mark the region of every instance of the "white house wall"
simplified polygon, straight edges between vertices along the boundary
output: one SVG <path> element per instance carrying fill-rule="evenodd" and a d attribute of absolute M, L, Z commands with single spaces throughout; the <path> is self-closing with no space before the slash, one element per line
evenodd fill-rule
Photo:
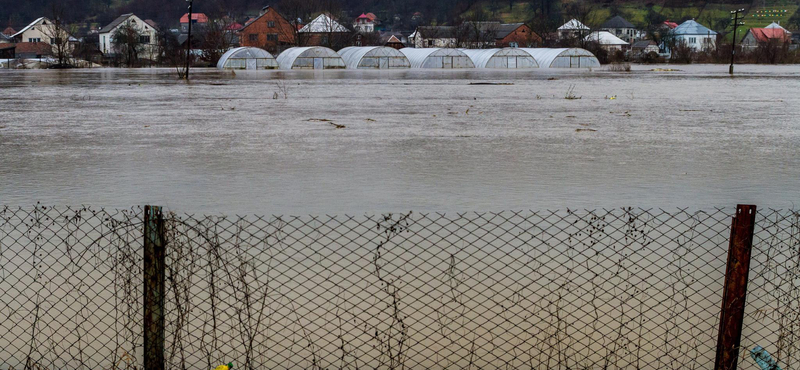
<path fill-rule="evenodd" d="M 136 22 L 134 27 L 141 35 L 150 37 L 150 42 L 146 45 L 144 45 L 143 55 L 139 57 L 146 57 L 152 59 L 154 59 L 158 50 L 157 31 L 151 26 L 135 15 L 131 15 L 127 20 L 121 23 L 109 32 L 99 34 L 100 51 L 104 54 L 117 54 L 113 44 L 113 34 L 121 27 L 132 21 Z"/>

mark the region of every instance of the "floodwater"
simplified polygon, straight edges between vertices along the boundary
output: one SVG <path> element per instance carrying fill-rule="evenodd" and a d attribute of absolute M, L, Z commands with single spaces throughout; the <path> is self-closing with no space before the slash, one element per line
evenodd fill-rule
<path fill-rule="evenodd" d="M 287 71 L 231 72 L 197 69 L 190 84 L 176 80 L 174 69 L 102 69 L 63 71 L 0 71 L 0 204 L 27 206 L 36 203 L 126 208 L 143 204 L 162 205 L 174 210 L 218 214 L 303 214 L 378 213 L 410 210 L 447 212 L 528 209 L 637 207 L 690 208 L 730 207 L 738 203 L 754 203 L 762 207 L 792 208 L 800 198 L 800 66 L 738 66 L 735 78 L 727 75 L 727 66 L 691 65 L 672 72 L 650 71 L 659 66 L 635 66 L 633 72 L 541 70 L 525 71 Z M 570 90 L 578 99 L 564 99 Z"/>

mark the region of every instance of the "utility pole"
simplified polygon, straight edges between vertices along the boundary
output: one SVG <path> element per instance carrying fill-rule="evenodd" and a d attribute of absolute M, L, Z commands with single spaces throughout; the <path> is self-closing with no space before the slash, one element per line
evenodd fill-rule
<path fill-rule="evenodd" d="M 734 26 L 732 44 L 731 59 L 731 63 L 729 69 L 729 75 L 733 75 L 734 71 L 735 53 L 736 49 L 737 33 L 737 29 L 740 24 L 739 19 L 739 14 L 745 10 L 743 8 L 735 11 L 730 11 L 734 16 Z"/>
<path fill-rule="evenodd" d="M 187 45 L 186 68 L 184 77 L 187 81 L 189 78 L 189 74 L 191 59 L 191 35 L 192 27 L 193 19 L 192 21 L 193 5 L 193 0 L 185 0 L 189 2 L 188 13 L 188 28 Z"/>

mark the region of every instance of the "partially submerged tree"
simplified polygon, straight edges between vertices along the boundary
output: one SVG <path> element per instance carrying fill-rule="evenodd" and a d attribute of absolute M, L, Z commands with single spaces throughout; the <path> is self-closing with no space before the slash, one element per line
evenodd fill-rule
<path fill-rule="evenodd" d="M 168 31 L 163 29 L 158 31 L 158 43 L 160 51 L 160 64 L 175 67 L 179 78 L 183 79 L 186 74 L 186 58 L 187 56 L 185 48 L 181 44 L 176 36 Z"/>
<path fill-rule="evenodd" d="M 50 40 L 47 40 L 51 47 L 51 52 L 56 62 L 55 67 L 62 68 L 72 66 L 72 53 L 74 48 L 70 42 L 76 26 L 67 24 L 64 20 L 64 8 L 58 3 L 53 3 L 51 10 L 51 20 L 44 19 L 41 29 L 42 33 Z"/>
<path fill-rule="evenodd" d="M 136 27 L 130 23 L 125 23 L 116 29 L 112 35 L 112 44 L 116 54 L 127 67 L 133 67 L 138 63 L 140 52 L 142 51 L 143 47 L 141 40 L 142 35 Z"/>
<path fill-rule="evenodd" d="M 229 17 L 223 17 L 222 18 L 209 21 L 204 31 L 200 36 L 201 41 L 202 59 L 212 65 L 216 65 L 217 62 L 221 57 L 234 43 L 235 34 L 229 29 L 233 22 Z"/>

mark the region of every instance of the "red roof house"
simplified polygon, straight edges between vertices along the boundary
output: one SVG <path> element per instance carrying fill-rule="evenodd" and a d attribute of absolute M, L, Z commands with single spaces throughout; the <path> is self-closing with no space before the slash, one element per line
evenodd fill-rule
<path fill-rule="evenodd" d="M 669 20 L 667 20 L 662 24 L 665 26 L 669 29 L 674 29 L 678 27 L 678 24 Z"/>
<path fill-rule="evenodd" d="M 782 28 L 750 28 L 747 32 L 742 40 L 742 48 L 751 49 L 757 48 L 759 44 L 774 43 L 782 44 L 790 42 L 791 38 Z"/>
<path fill-rule="evenodd" d="M 13 35 L 17 33 L 12 27 L 7 27 L 2 33 L 8 36 L 9 36 Z"/>
<path fill-rule="evenodd" d="M 204 13 L 193 13 L 192 15 L 192 19 L 193 23 L 206 23 L 210 20 L 209 19 Z M 188 23 L 188 12 L 181 17 L 180 22 L 181 23 Z"/>
<path fill-rule="evenodd" d="M 209 19 L 204 13 L 192 13 L 192 23 L 193 27 L 199 26 L 204 27 L 208 25 Z M 187 33 L 188 31 L 189 20 L 188 13 L 186 13 L 180 18 L 181 30 L 182 33 Z"/>
<path fill-rule="evenodd" d="M 44 42 L 21 42 L 16 44 L 15 53 L 17 58 L 27 59 L 30 58 L 41 58 L 47 56 L 52 55 L 52 46 Z"/>

